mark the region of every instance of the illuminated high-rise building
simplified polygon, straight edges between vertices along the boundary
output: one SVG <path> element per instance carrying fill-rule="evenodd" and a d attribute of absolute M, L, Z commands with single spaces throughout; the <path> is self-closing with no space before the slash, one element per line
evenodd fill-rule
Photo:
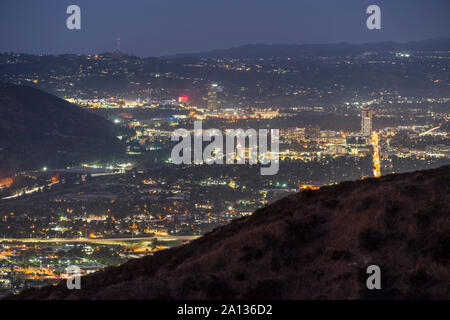
<path fill-rule="evenodd" d="M 207 100 L 207 104 L 208 110 L 213 111 L 217 110 L 218 101 L 217 94 L 219 90 L 219 87 L 217 83 L 213 83 L 208 86 L 208 90 L 207 95 L 208 95 Z"/>
<path fill-rule="evenodd" d="M 379 141 L 379 137 L 378 135 L 375 131 L 372 135 L 371 139 L 373 147 L 373 171 L 374 177 L 378 177 L 377 178 L 381 176 L 381 173 L 380 168 L 381 170 L 380 161 L 380 154 Z"/>
<path fill-rule="evenodd" d="M 368 108 L 364 108 L 361 112 L 361 135 L 365 137 L 370 137 L 372 133 L 372 119 L 373 111 Z"/>

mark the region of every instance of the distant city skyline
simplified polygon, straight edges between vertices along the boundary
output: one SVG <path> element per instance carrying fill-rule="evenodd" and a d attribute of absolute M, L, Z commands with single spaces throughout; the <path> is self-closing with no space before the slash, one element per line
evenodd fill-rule
<path fill-rule="evenodd" d="M 0 52 L 41 53 L 53 54 L 68 53 L 93 53 L 110 52 L 116 50 L 116 39 L 120 38 L 122 52 L 142 56 L 157 56 L 201 52 L 217 49 L 224 49 L 252 43 L 277 44 L 303 44 L 348 42 L 353 43 L 367 43 L 387 41 L 405 42 L 450 37 L 450 20 L 448 16 L 450 0 L 399 0 L 394 2 L 385 0 L 320 0 L 316 1 L 304 0 L 274 2 L 265 0 L 231 1 L 218 1 L 196 0 L 191 1 L 173 0 L 128 1 L 110 0 L 89 1 L 85 0 L 38 1 L 24 0 L 20 1 L 3 0 L 0 5 Z M 67 30 L 66 25 L 66 8 L 74 3 L 81 8 L 81 30 Z M 370 30 L 366 29 L 367 7 L 373 4 L 381 7 L 381 30 Z"/>

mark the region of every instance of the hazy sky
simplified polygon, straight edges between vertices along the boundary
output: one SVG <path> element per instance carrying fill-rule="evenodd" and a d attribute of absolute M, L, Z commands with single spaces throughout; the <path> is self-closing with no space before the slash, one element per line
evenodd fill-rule
<path fill-rule="evenodd" d="M 403 42 L 439 37 L 450 37 L 450 0 L 240 0 L 57 0 L 0 0 L 0 51 L 36 53 L 97 53 L 115 50 L 117 36 L 121 38 L 121 47 L 123 52 L 144 56 L 197 52 L 230 47 L 252 43 L 285 43 L 294 44 L 311 43 L 350 42 L 359 43 L 391 40 Z M 382 29 L 371 31 L 366 28 L 366 8 L 373 3 L 381 7 Z M 81 30 L 67 30 L 66 25 L 66 9 L 71 3 L 81 7 Z"/>

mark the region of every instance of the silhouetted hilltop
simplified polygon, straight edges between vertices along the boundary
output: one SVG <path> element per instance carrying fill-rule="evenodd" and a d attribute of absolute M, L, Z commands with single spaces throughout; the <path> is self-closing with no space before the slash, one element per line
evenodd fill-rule
<path fill-rule="evenodd" d="M 249 44 L 227 49 L 219 49 L 201 53 L 183 54 L 177 56 L 188 56 L 206 58 L 269 58 L 306 57 L 329 56 L 350 56 L 363 54 L 367 52 L 380 52 L 417 50 L 422 51 L 446 51 L 450 46 L 450 39 L 446 38 L 438 38 L 421 41 L 403 43 L 393 42 L 383 42 L 359 44 L 348 43 L 344 42 L 340 43 L 322 44 Z"/>
<path fill-rule="evenodd" d="M 27 290 L 12 298 L 25 299 L 378 299 L 450 299 L 450 221 L 449 217 L 450 165 L 436 169 L 343 183 L 313 191 L 305 191 L 285 198 L 258 210 L 251 216 L 234 221 L 184 246 L 158 252 L 153 256 L 131 261 L 119 267 L 112 267 L 82 278 L 82 289 L 69 291 L 64 280 L 56 286 Z M 381 267 L 381 290 L 366 289 L 367 267 L 374 264 Z"/>
<path fill-rule="evenodd" d="M 79 107 L 57 97 L 34 88 L 7 83 L 0 82 L 0 163 L 7 168 L 40 168 L 52 165 L 56 166 L 78 161 L 93 159 L 121 151 L 122 147 L 116 137 L 118 133 L 117 127 L 104 118 L 86 111 Z"/>

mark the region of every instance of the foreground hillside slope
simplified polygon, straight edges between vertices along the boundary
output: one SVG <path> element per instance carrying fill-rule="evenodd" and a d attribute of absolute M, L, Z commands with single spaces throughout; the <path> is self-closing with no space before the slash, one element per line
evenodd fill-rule
<path fill-rule="evenodd" d="M 313 191 L 302 192 L 283 199 L 256 211 L 252 216 L 234 221 L 186 245 L 157 253 L 153 256 L 131 261 L 119 267 L 111 267 L 81 279 L 82 290 L 67 290 L 64 281 L 57 285 L 25 291 L 15 298 L 24 299 L 312 299 L 435 299 L 450 298 L 450 214 L 450 165 L 436 169 L 343 183 Z M 381 267 L 381 290 L 366 290 L 366 267 L 373 264 Z"/>

